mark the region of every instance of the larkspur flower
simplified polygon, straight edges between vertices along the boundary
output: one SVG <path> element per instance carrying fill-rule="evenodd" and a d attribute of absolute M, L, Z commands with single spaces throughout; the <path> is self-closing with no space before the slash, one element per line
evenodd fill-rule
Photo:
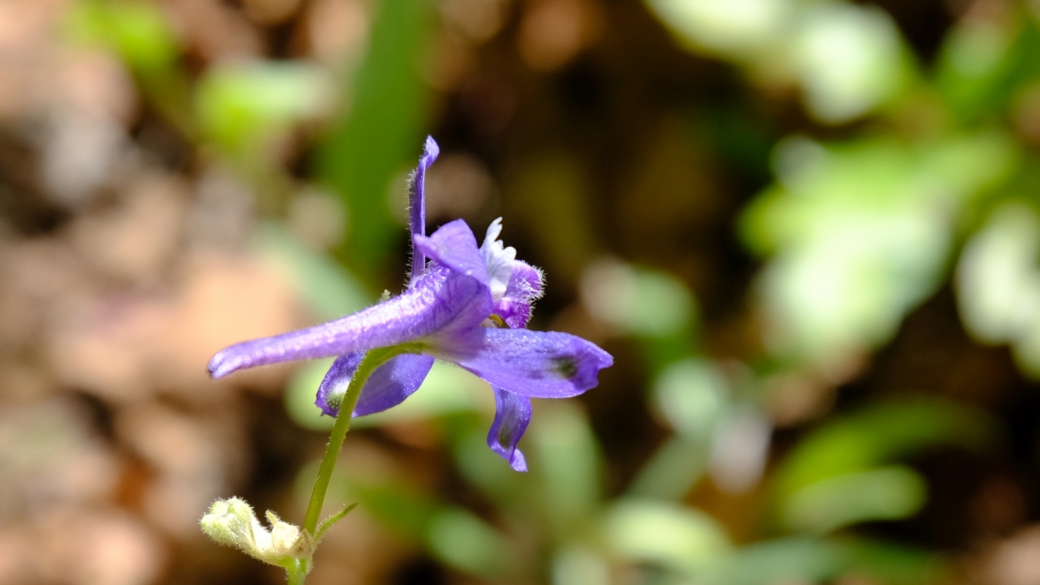
<path fill-rule="evenodd" d="M 526 471 L 526 460 L 517 445 L 531 418 L 531 398 L 563 398 L 577 395 L 597 385 L 598 371 L 613 364 L 612 356 L 594 344 L 570 333 L 538 332 L 524 329 L 531 315 L 532 303 L 542 295 L 543 277 L 539 270 L 517 259 L 515 249 L 504 246 L 498 238 L 502 229 L 500 218 L 491 224 L 479 249 L 474 234 L 463 220 L 454 220 L 427 237 L 425 233 L 425 174 L 440 152 L 434 139 L 428 138 L 410 187 L 410 228 L 412 239 L 412 265 L 408 287 L 403 293 L 354 314 L 321 325 L 281 335 L 235 344 L 215 354 L 208 367 L 212 376 L 218 378 L 244 368 L 295 360 L 337 356 L 319 387 L 316 403 L 326 415 L 337 416 L 348 384 L 366 351 L 394 347 L 399 353 L 377 368 L 362 388 L 352 416 L 372 414 L 397 405 L 419 388 L 437 358 L 456 364 L 489 382 L 495 395 L 496 414 L 488 436 L 488 446 L 518 471 Z"/>

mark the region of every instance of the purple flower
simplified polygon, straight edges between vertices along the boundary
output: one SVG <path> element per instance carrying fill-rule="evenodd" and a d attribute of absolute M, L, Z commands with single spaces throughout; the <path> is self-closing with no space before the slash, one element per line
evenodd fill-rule
<path fill-rule="evenodd" d="M 526 471 L 526 462 L 517 445 L 531 418 L 531 398 L 563 398 L 577 395 L 597 385 L 598 371 L 613 364 L 612 356 L 591 342 L 566 333 L 524 330 L 531 314 L 532 302 L 542 295 L 543 277 L 539 270 L 515 258 L 515 250 L 500 243 L 501 220 L 492 222 L 481 247 L 465 222 L 458 219 L 443 226 L 429 237 L 425 235 L 424 179 L 427 168 L 436 160 L 439 150 L 433 138 L 428 138 L 410 189 L 410 224 L 413 254 L 409 287 L 400 295 L 343 318 L 287 334 L 239 343 L 217 353 L 208 365 L 211 376 L 218 378 L 240 369 L 292 360 L 338 356 L 319 387 L 316 404 L 328 415 L 337 416 L 348 384 L 367 350 L 387 348 L 400 352 L 376 369 L 363 388 L 352 415 L 359 416 L 379 412 L 399 404 L 421 385 L 436 358 L 454 363 L 489 382 L 496 397 L 496 414 L 488 436 L 488 446 L 519 471 Z"/>

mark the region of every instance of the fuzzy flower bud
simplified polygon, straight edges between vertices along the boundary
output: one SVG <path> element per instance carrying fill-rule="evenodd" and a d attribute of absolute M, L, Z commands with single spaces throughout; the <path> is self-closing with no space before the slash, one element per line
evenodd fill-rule
<path fill-rule="evenodd" d="M 296 526 L 282 521 L 270 510 L 266 515 L 271 525 L 270 531 L 260 523 L 250 505 L 240 498 L 233 497 L 226 500 L 217 500 L 199 522 L 203 532 L 221 544 L 237 548 L 250 556 L 267 563 L 284 567 L 294 559 L 307 557 L 311 554 L 310 539 Z"/>

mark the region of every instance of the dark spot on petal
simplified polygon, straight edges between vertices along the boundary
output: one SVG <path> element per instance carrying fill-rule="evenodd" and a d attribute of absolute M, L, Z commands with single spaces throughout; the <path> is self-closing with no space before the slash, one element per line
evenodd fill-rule
<path fill-rule="evenodd" d="M 500 446 L 508 450 L 510 447 L 511 435 L 510 430 L 508 427 L 509 425 L 503 423 L 500 426 L 497 433 L 496 440 Z"/>
<path fill-rule="evenodd" d="M 554 370 L 563 378 L 568 379 L 574 376 L 578 370 L 576 361 L 569 357 L 564 357 L 554 359 Z"/>

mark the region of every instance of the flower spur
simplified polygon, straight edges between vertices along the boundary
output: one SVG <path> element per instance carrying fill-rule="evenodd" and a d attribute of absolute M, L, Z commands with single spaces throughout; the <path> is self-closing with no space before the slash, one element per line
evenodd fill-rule
<path fill-rule="evenodd" d="M 594 344 L 571 334 L 526 330 L 533 302 L 542 295 L 543 277 L 539 270 L 517 259 L 515 250 L 500 243 L 501 219 L 493 221 L 480 248 L 465 221 L 456 220 L 442 226 L 429 237 L 425 235 L 425 174 L 440 152 L 434 139 L 428 138 L 410 187 L 410 226 L 412 245 L 412 263 L 409 284 L 405 292 L 354 314 L 324 324 L 281 335 L 239 343 L 218 352 L 209 363 L 210 374 L 217 379 L 240 369 L 286 361 L 337 356 L 319 387 L 316 403 L 326 415 L 338 415 L 349 382 L 369 350 L 389 351 L 392 356 L 374 370 L 362 388 L 352 413 L 356 417 L 383 411 L 402 402 L 421 385 L 436 358 L 456 364 L 489 382 L 495 395 L 496 413 L 488 437 L 488 446 L 518 471 L 526 471 L 526 462 L 517 444 L 531 420 L 531 398 L 562 398 L 578 395 L 596 385 L 598 371 L 613 364 L 612 356 Z"/>

